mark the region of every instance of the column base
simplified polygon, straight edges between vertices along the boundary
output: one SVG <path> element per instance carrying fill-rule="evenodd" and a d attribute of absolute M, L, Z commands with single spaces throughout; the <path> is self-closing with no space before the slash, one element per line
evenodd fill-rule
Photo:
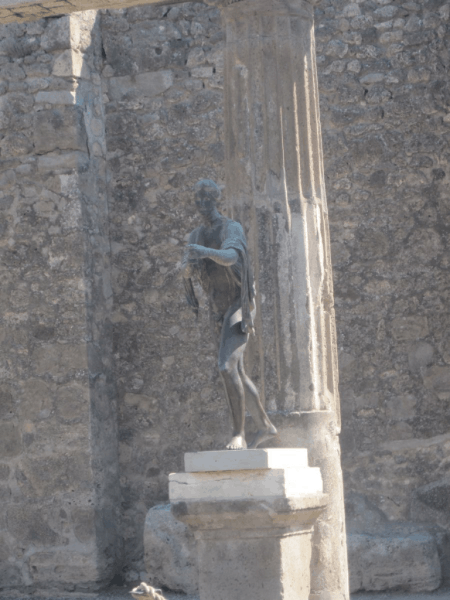
<path fill-rule="evenodd" d="M 215 532 L 199 532 L 197 539 L 197 546 L 199 574 L 199 591 L 201 600 L 231 600 L 245 598 L 245 600 L 273 600 L 277 599 L 292 600 L 307 599 L 309 594 L 309 568 L 311 553 L 311 529 L 293 532 L 286 529 L 269 528 L 264 530 L 253 529 L 240 531 L 235 530 Z"/>

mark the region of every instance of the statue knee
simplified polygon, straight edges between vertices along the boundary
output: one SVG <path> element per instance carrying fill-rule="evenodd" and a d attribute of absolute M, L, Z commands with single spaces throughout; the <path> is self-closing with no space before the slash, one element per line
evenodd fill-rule
<path fill-rule="evenodd" d="M 222 376 L 227 377 L 231 377 L 234 371 L 234 366 L 233 366 L 227 361 L 223 362 L 219 362 L 218 366 L 220 372 Z"/>

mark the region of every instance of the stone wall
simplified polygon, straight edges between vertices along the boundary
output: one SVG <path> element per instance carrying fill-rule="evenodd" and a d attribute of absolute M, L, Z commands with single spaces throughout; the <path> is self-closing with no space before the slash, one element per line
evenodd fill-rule
<path fill-rule="evenodd" d="M 118 507 L 117 450 L 111 355 L 108 216 L 106 192 L 105 149 L 99 69 L 101 58 L 100 32 L 95 11 L 90 11 L 73 17 L 0 27 L 0 126 L 1 280 L 0 365 L 2 379 L 0 396 L 0 586 L 78 589 L 111 579 L 118 561 L 117 516 Z"/>
<path fill-rule="evenodd" d="M 86 11 L 96 9 L 109 9 L 129 7 L 146 4 L 151 4 L 146 0 L 30 0 L 0 0 L 0 23 L 3 24 L 21 22 L 27 22 L 55 16 L 60 16 L 80 11 Z"/>
<path fill-rule="evenodd" d="M 184 451 L 210 449 L 225 441 L 228 422 L 206 310 L 196 319 L 185 303 L 178 268 L 186 236 L 198 223 L 192 203 L 192 185 L 203 176 L 223 183 L 222 73 L 224 36 L 218 10 L 188 3 L 170 7 L 147 6 L 4 26 L 0 31 L 0 177 L 2 277 L 0 447 L 0 574 L 4 586 L 81 587 L 110 579 L 121 563 L 117 510 L 121 509 L 125 575 L 136 580 L 142 568 L 142 531 L 147 508 L 167 500 L 167 473 L 181 469 Z M 450 5 L 438 0 L 414 2 L 320 0 L 316 9 L 316 34 L 327 186 L 333 252 L 341 384 L 343 465 L 347 491 L 361 494 L 392 520 L 434 523 L 449 530 L 448 496 L 450 369 L 447 298 L 447 242 L 449 133 L 448 28 Z M 118 403 L 119 444 L 116 440 L 115 399 Z"/>
<path fill-rule="evenodd" d="M 222 55 L 224 39 L 219 11 L 200 4 L 184 4 L 177 7 L 145 7 L 103 14 L 101 22 L 105 60 L 103 76 L 109 172 L 112 177 L 110 207 L 114 305 L 114 351 L 119 409 L 120 453 L 123 535 L 128 565 L 136 565 L 127 577 L 137 577 L 143 552 L 142 539 L 145 516 L 149 507 L 168 499 L 168 473 L 183 470 L 183 454 L 190 449 L 207 450 L 225 443 L 229 425 L 216 362 L 216 350 L 210 331 L 207 311 L 201 309 L 198 321 L 186 303 L 179 268 L 183 249 L 188 235 L 198 224 L 191 188 L 201 178 L 212 178 L 220 184 L 223 180 Z"/>
<path fill-rule="evenodd" d="M 392 519 L 420 519 L 426 514 L 417 508 L 411 513 L 413 500 L 421 486 L 447 478 L 450 464 L 450 373 L 448 291 L 448 256 L 450 104 L 448 72 L 449 60 L 449 4 L 439 0 L 418 2 L 362 1 L 355 3 L 322 0 L 316 12 L 317 59 L 319 64 L 322 122 L 334 268 L 335 297 L 338 328 L 343 425 L 342 444 L 346 489 L 364 493 Z M 448 524 L 443 504 L 437 521 Z"/>

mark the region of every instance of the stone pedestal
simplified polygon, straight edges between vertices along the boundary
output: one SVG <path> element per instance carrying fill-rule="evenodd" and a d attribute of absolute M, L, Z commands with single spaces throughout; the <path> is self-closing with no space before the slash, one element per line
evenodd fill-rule
<path fill-rule="evenodd" d="M 200 600 L 307 600 L 310 592 L 311 539 L 314 523 L 326 506 L 327 496 L 322 493 L 322 481 L 319 468 L 308 468 L 306 451 L 302 449 L 256 449 L 258 450 L 203 452 L 184 455 L 187 473 L 170 474 L 169 479 L 169 495 L 174 516 L 193 528 L 197 542 Z"/>

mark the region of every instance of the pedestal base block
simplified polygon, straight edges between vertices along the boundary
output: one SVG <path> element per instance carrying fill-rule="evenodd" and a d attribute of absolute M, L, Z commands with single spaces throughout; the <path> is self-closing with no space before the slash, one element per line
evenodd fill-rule
<path fill-rule="evenodd" d="M 234 531 L 215 537 L 199 536 L 197 543 L 198 561 L 200 576 L 199 582 L 200 598 L 211 600 L 230 600 L 234 599 L 257 600 L 273 600 L 277 599 L 292 600 L 307 599 L 309 594 L 309 569 L 311 553 L 311 531 L 299 532 L 277 531 L 268 529 L 263 531 L 244 530 L 240 532 Z"/>

